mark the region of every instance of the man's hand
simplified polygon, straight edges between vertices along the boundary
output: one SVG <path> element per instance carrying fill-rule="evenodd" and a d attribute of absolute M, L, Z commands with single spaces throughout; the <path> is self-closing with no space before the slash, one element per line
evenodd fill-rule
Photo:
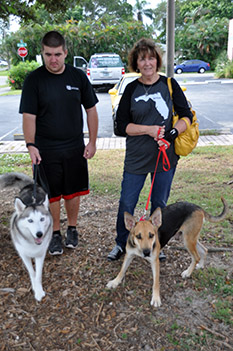
<path fill-rule="evenodd" d="M 39 152 L 38 148 L 34 146 L 28 146 L 28 149 L 30 156 L 31 159 L 33 164 L 40 164 L 41 160 L 42 160 Z"/>
<path fill-rule="evenodd" d="M 95 155 L 96 151 L 96 145 L 92 144 L 93 143 L 88 143 L 85 148 L 84 151 L 83 157 L 87 159 L 90 159 Z"/>

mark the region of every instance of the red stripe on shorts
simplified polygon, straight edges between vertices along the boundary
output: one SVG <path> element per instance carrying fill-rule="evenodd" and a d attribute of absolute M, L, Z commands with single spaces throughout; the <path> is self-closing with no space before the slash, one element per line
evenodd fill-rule
<path fill-rule="evenodd" d="M 89 188 L 88 190 L 84 191 L 77 192 L 69 195 L 64 195 L 51 198 L 49 199 L 50 203 L 57 202 L 55 201 L 60 201 L 62 197 L 63 198 L 66 200 L 72 199 L 78 196 L 81 196 L 89 194 Z"/>

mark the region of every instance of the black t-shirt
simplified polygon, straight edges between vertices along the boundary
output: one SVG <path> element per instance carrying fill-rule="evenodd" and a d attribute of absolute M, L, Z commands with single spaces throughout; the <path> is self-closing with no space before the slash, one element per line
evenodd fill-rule
<path fill-rule="evenodd" d="M 83 136 L 83 119 L 82 104 L 85 109 L 93 108 L 98 100 L 90 83 L 84 72 L 67 64 L 63 73 L 59 74 L 50 73 L 43 65 L 28 75 L 25 80 L 21 98 L 19 112 L 36 115 L 36 131 L 35 142 L 40 150 L 51 149 L 58 149 L 78 147 L 84 145 Z"/>
<path fill-rule="evenodd" d="M 118 129 L 121 133 L 125 133 L 126 137 L 126 152 L 124 168 L 127 172 L 135 174 L 146 174 L 154 171 L 158 154 L 158 144 L 150 135 L 132 136 L 126 135 L 125 131 L 126 128 L 129 123 L 148 125 L 157 125 L 161 126 L 165 125 L 166 132 L 172 128 L 172 102 L 167 84 L 167 78 L 164 76 L 160 76 L 159 80 L 151 86 L 145 85 L 136 80 L 127 85 L 120 102 L 117 112 L 117 125 Z M 176 81 L 172 78 L 173 94 L 173 100 L 176 111 L 180 118 L 185 116 L 192 119 L 192 114 L 182 90 Z M 167 151 L 167 155 L 169 159 L 171 167 L 172 168 L 176 165 L 179 158 L 174 151 L 174 143 L 171 143 L 170 147 Z M 157 170 L 159 172 L 163 171 L 162 158 L 161 156 Z"/>

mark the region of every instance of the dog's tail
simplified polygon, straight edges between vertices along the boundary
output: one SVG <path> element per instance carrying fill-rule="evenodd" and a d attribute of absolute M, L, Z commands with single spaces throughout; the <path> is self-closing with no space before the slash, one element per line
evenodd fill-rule
<path fill-rule="evenodd" d="M 221 200 L 223 204 L 223 208 L 222 213 L 217 216 L 215 216 L 208 214 L 205 210 L 204 213 L 205 219 L 211 222 L 216 223 L 221 221 L 225 219 L 229 211 L 229 207 L 227 201 L 222 197 L 221 196 Z"/>
<path fill-rule="evenodd" d="M 7 173 L 0 175 L 0 189 L 7 188 L 5 187 L 14 188 L 19 188 L 20 190 L 24 187 L 28 185 L 33 183 L 33 180 L 28 176 L 22 173 L 14 172 L 10 173 Z"/>

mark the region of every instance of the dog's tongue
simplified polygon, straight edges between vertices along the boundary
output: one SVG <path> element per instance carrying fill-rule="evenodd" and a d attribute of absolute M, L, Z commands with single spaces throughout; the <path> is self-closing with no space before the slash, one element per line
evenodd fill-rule
<path fill-rule="evenodd" d="M 36 244 L 39 245 L 41 244 L 42 240 L 42 238 L 36 238 L 35 241 Z"/>

